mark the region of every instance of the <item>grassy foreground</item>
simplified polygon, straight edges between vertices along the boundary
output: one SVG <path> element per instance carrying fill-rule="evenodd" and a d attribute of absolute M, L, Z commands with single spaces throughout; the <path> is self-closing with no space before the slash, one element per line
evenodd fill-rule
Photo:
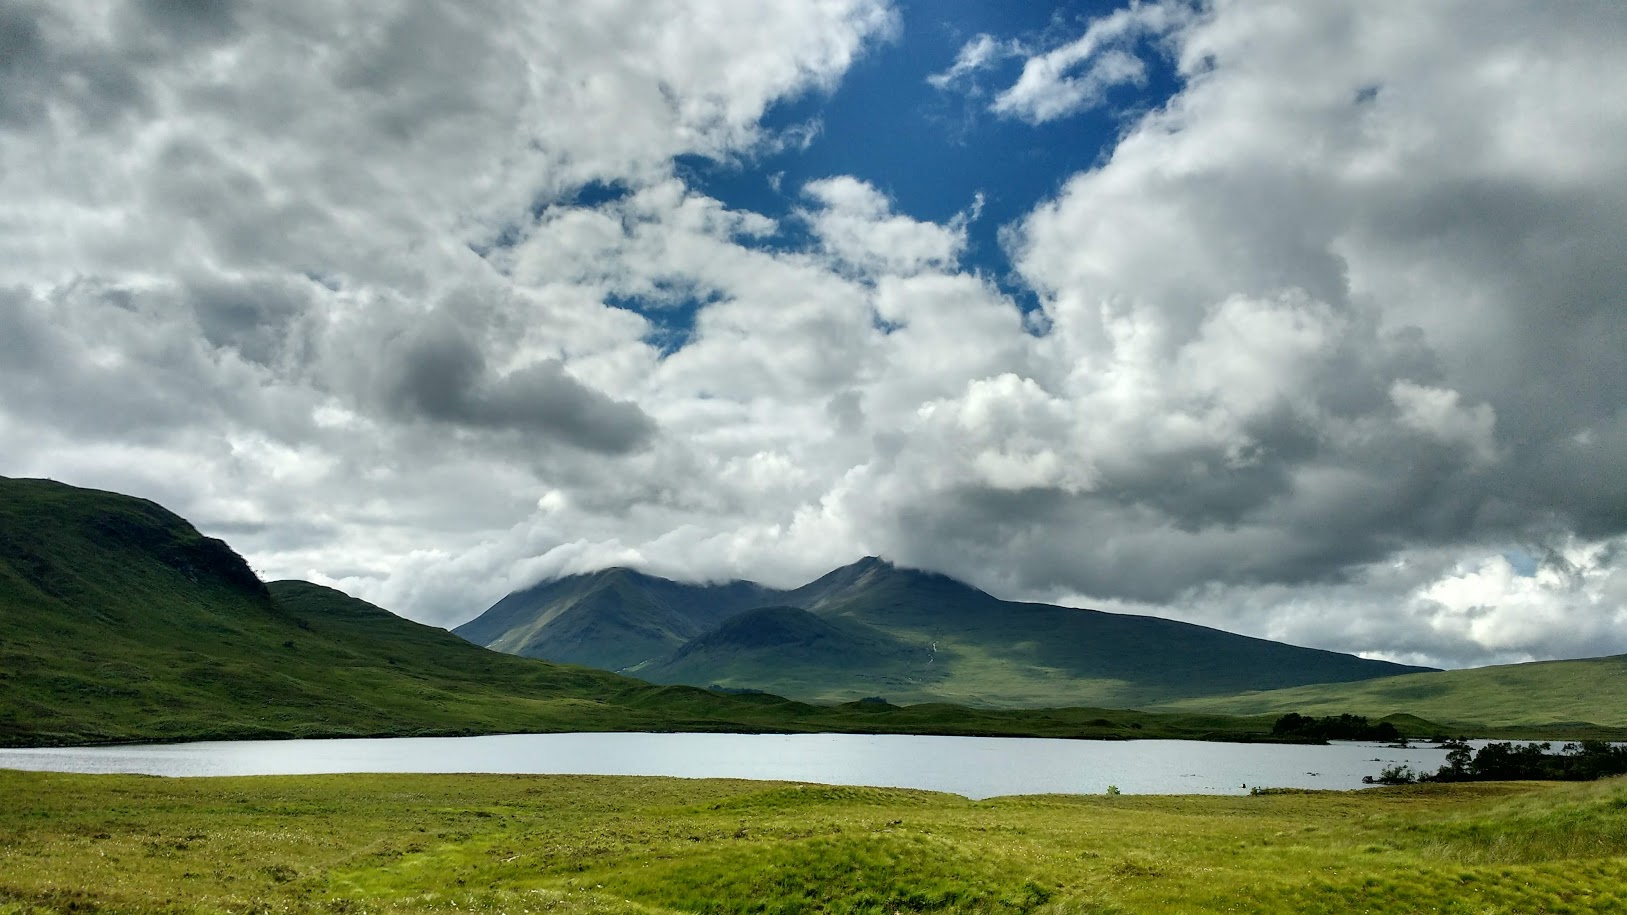
<path fill-rule="evenodd" d="M 1550 787 L 1519 783 L 1411 787 L 1352 793 L 1287 793 L 1248 797 L 1024 797 L 975 802 L 937 793 L 755 782 L 593 777 L 379 775 L 175 780 L 124 776 L 78 776 L 0 771 L 0 914 L 81 911 L 158 912 L 898 912 L 1598 912 L 1627 910 L 1627 780 Z"/>

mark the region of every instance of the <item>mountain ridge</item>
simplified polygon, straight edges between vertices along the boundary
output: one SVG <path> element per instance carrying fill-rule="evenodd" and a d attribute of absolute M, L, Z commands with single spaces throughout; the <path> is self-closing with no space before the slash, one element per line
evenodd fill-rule
<path fill-rule="evenodd" d="M 664 579 L 624 567 L 611 568 L 553 579 L 509 594 L 483 614 L 454 628 L 452 632 L 477 644 L 508 653 L 611 670 L 621 669 L 671 651 L 734 613 L 776 593 L 753 582 L 736 581 L 713 585 L 691 585 Z"/>
<path fill-rule="evenodd" d="M 907 568 L 872 555 L 831 571 L 799 587 L 778 592 L 747 581 L 718 586 L 669 584 L 697 603 L 728 594 L 712 610 L 723 622 L 685 636 L 675 632 L 665 652 L 616 669 L 657 682 L 762 690 L 809 701 L 845 701 L 881 693 L 906 702 L 946 701 L 989 707 L 1036 707 L 1085 704 L 1125 707 L 1143 703 L 1328 682 L 1355 680 L 1428 670 L 1276 642 L 1172 620 L 1042 604 L 1005 601 L 943 573 Z M 718 631 L 750 598 L 862 627 L 858 642 L 875 647 L 883 638 L 895 651 L 874 653 L 876 667 L 868 670 L 852 659 L 810 658 L 792 639 L 776 646 L 736 644 Z M 533 634 L 547 631 L 558 610 L 545 599 L 549 589 L 572 593 L 591 591 L 600 572 L 564 577 L 522 591 L 531 602 L 530 645 L 544 658 L 551 642 Z M 484 613 L 454 631 L 465 636 L 492 628 Z M 617 575 L 637 575 L 649 591 L 653 576 L 617 568 Z M 491 608 L 513 614 L 508 597 Z M 682 649 L 698 638 L 707 651 Z M 654 648 L 646 641 L 622 658 Z M 500 639 L 483 643 L 506 651 Z M 623 625 L 620 635 L 631 640 L 633 633 Z M 575 661 L 589 653 L 578 647 Z"/>

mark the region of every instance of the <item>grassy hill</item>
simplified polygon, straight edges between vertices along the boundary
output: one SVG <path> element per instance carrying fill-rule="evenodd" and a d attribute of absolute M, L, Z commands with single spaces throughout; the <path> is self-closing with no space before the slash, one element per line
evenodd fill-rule
<path fill-rule="evenodd" d="M 1552 661 L 1422 673 L 1350 683 L 1319 685 L 1167 703 L 1169 709 L 1240 715 L 1279 714 L 1291 711 L 1319 715 L 1349 712 L 1375 717 L 1404 713 L 1463 728 L 1540 726 L 1551 733 L 1564 731 L 1551 725 L 1595 725 L 1607 728 L 1627 728 L 1627 655 L 1591 659 Z"/>
<path fill-rule="evenodd" d="M 1269 732 L 1269 719 L 1235 719 L 1203 714 L 1149 714 L 1081 708 L 1006 712 L 972 710 L 945 705 L 817 707 L 769 695 L 722 695 L 686 686 L 660 686 L 598 670 L 527 659 L 483 649 L 444 630 L 415 623 L 329 588 L 298 581 L 263 584 L 234 551 L 152 502 L 45 481 L 0 479 L 0 746 L 176 739 L 619 730 L 830 731 L 1088 737 L 1256 738 Z"/>
<path fill-rule="evenodd" d="M 296 581 L 263 585 L 233 550 L 151 502 L 44 481 L 0 479 L 0 743 L 16 744 L 190 737 L 491 732 L 501 730 L 742 727 L 760 711 L 724 697 L 695 698 L 594 670 L 535 662 L 483 650 L 440 629 L 419 625 L 327 588 Z"/>
<path fill-rule="evenodd" d="M 775 592 L 745 581 L 717 587 L 680 585 L 620 569 L 557 580 L 511 596 L 456 632 L 490 647 L 583 662 L 614 650 L 586 646 L 588 627 L 564 620 L 605 609 L 602 638 L 630 646 L 619 657 L 632 657 L 658 647 L 654 639 L 639 640 L 624 608 L 636 597 L 643 619 L 700 619 L 691 609 L 686 617 L 655 596 L 662 587 L 677 591 L 690 608 L 709 603 L 720 624 L 688 636 L 655 658 L 620 669 L 654 682 L 762 690 L 808 701 L 843 702 L 878 695 L 895 702 L 948 702 L 988 708 L 1034 708 L 1081 705 L 1127 707 L 1181 698 L 1327 682 L 1358 680 L 1421 670 L 1252 638 L 1171 620 L 1004 601 L 946 576 L 896 567 L 869 557 L 792 591 Z M 738 626 L 731 617 L 753 600 L 807 611 L 795 626 L 782 612 L 769 627 L 761 617 Z M 811 640 L 818 621 L 835 630 Z M 668 642 L 683 634 L 668 626 Z"/>

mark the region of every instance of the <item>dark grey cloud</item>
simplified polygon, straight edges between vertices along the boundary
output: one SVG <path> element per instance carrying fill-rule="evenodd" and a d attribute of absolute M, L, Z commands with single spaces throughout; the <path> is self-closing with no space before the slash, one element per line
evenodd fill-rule
<path fill-rule="evenodd" d="M 458 329 L 444 322 L 432 322 L 429 327 L 414 332 L 392 349 L 385 396 L 395 409 L 429 420 L 470 428 L 517 432 L 540 441 L 554 441 L 605 454 L 625 453 L 647 446 L 657 430 L 654 421 L 634 403 L 615 400 L 567 375 L 560 359 L 543 359 L 504 373 L 490 371 L 482 351 Z"/>
<path fill-rule="evenodd" d="M 5 380 L 8 395 L 0 405 L 5 413 L 47 423 L 54 429 L 92 440 L 154 443 L 165 441 L 182 430 L 219 427 L 234 422 L 273 426 L 280 423 L 276 401 L 258 382 L 264 379 L 244 363 L 221 364 L 197 338 L 195 325 L 176 316 L 181 310 L 171 295 L 83 281 L 44 299 L 17 289 L 0 292 L 0 378 Z"/>
<path fill-rule="evenodd" d="M 185 295 L 204 340 L 217 349 L 229 349 L 244 359 L 273 370 L 286 371 L 305 359 L 301 320 L 315 305 L 317 282 L 304 277 L 225 278 L 216 276 L 194 277 L 185 287 Z"/>
<path fill-rule="evenodd" d="M 0 125 L 19 127 L 43 126 L 54 109 L 72 118 L 75 129 L 100 130 L 131 115 L 151 110 L 145 84 L 128 60 L 86 43 L 75 21 L 56 5 L 22 0 L 0 1 Z"/>
<path fill-rule="evenodd" d="M 239 30 L 239 12 L 246 4 L 238 0 L 135 0 L 132 4 L 139 18 L 139 23 L 166 35 L 188 42 L 220 42 L 232 36 Z"/>

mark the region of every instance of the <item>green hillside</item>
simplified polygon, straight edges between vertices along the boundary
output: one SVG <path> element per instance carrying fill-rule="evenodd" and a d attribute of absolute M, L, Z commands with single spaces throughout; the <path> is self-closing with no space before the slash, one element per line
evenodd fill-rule
<path fill-rule="evenodd" d="M 0 746 L 176 739 L 619 730 L 876 732 L 1117 738 L 1130 737 L 1254 738 L 1270 733 L 1269 719 L 1071 709 L 995 712 L 942 705 L 817 707 L 769 695 L 722 695 L 686 686 L 659 686 L 597 670 L 549 663 L 489 651 L 440 629 L 411 622 L 329 588 L 293 580 L 265 585 L 224 542 L 203 536 L 184 520 L 149 501 L 45 481 L 0 479 Z"/>
<path fill-rule="evenodd" d="M 1352 683 L 1328 684 L 1168 703 L 1167 708 L 1223 714 L 1278 714 L 1290 711 L 1320 715 L 1346 712 L 1376 717 L 1404 713 L 1459 727 L 1522 727 L 1573 724 L 1590 724 L 1608 728 L 1627 728 L 1627 655 L 1591 659 L 1552 661 L 1413 674 Z"/>
<path fill-rule="evenodd" d="M 489 647 L 569 661 L 605 657 L 625 642 L 620 659 L 649 651 L 656 641 L 639 639 L 625 609 L 635 597 L 643 620 L 679 618 L 672 602 L 654 597 L 663 586 L 681 594 L 688 607 L 709 603 L 722 622 L 623 670 L 653 682 L 761 690 L 807 701 L 844 702 L 877 695 L 895 702 L 946 702 L 989 708 L 1033 708 L 1088 705 L 1125 708 L 1171 699 L 1381 677 L 1420 669 L 1251 638 L 1166 619 L 1003 601 L 944 575 L 899 568 L 872 557 L 830 573 L 798 589 L 777 593 L 743 581 L 724 586 L 685 586 L 620 569 L 566 578 L 512 595 L 456 632 Z M 753 599 L 808 612 L 795 626 L 783 612 L 766 628 L 756 616 L 744 627 L 727 618 Z M 605 623 L 594 630 L 570 619 L 605 607 Z M 841 632 L 811 640 L 817 619 Z M 605 640 L 596 648 L 587 632 Z M 682 619 L 700 622 L 692 609 Z M 669 641 L 683 635 L 669 628 Z"/>
<path fill-rule="evenodd" d="M 608 728 L 741 727 L 761 711 L 724 697 L 695 698 L 594 670 L 545 664 L 483 650 L 445 631 L 411 622 L 330 589 L 301 582 L 262 584 L 233 550 L 151 502 L 44 481 L 0 479 L 0 744 L 22 744 L 222 736 L 442 733 Z"/>
<path fill-rule="evenodd" d="M 628 669 L 629 674 L 658 683 L 710 684 L 723 671 L 730 685 L 773 683 L 774 691 L 804 695 L 820 693 L 834 677 L 846 677 L 850 682 L 875 684 L 877 693 L 895 695 L 917 692 L 920 683 L 932 683 L 931 650 L 856 621 L 824 618 L 808 611 L 792 607 L 769 607 L 746 611 L 688 642 L 670 656 Z"/>

